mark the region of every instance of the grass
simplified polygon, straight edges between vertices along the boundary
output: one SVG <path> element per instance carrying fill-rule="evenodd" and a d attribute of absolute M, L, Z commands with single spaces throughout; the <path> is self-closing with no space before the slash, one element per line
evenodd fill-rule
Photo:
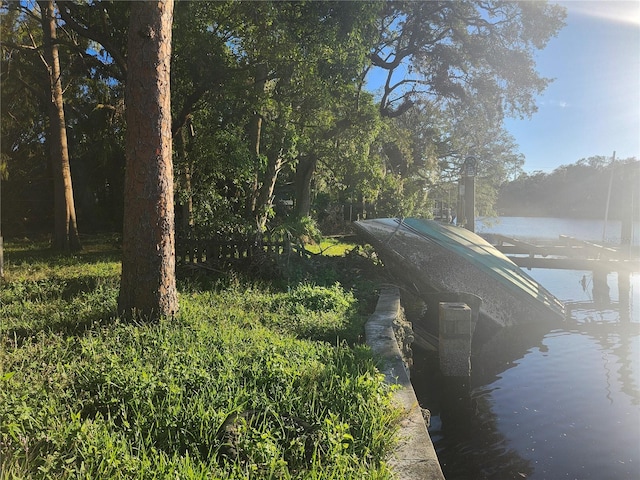
<path fill-rule="evenodd" d="M 43 243 L 10 242 L 5 245 L 5 279 L 0 296 L 0 478 L 86 478 L 105 479 L 128 478 L 383 479 L 392 477 L 384 461 L 391 446 L 399 412 L 391 405 L 390 392 L 369 349 L 358 342 L 371 300 L 370 272 L 364 272 L 363 257 L 311 258 L 312 268 L 295 264 L 285 277 L 290 281 L 257 282 L 235 274 L 218 277 L 183 275 L 179 283 L 181 311 L 177 318 L 154 323 L 122 321 L 115 316 L 120 270 L 118 249 L 103 238 L 84 240 L 85 251 L 72 257 L 54 256 Z"/>

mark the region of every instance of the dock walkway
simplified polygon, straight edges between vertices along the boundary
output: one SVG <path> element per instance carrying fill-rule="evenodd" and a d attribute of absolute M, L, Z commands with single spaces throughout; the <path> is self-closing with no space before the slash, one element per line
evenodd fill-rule
<path fill-rule="evenodd" d="M 487 234 L 482 236 L 521 268 L 536 268 L 599 271 L 607 272 L 630 273 L 640 272 L 640 247 L 625 245 L 607 245 L 581 240 L 568 236 L 560 235 L 557 242 L 542 242 L 535 244 L 511 237 L 495 234 Z"/>

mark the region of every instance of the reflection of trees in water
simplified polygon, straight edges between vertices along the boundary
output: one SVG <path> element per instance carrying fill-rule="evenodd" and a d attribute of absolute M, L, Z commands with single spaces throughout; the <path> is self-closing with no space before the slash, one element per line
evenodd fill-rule
<path fill-rule="evenodd" d="M 514 450 L 509 448 L 503 433 L 497 429 L 496 415 L 491 409 L 490 392 L 477 387 L 492 383 L 500 373 L 514 366 L 514 361 L 520 358 L 534 345 L 541 345 L 544 334 L 549 331 L 548 325 L 527 325 L 495 330 L 481 320 L 477 326 L 472 347 L 472 384 L 462 384 L 458 381 L 443 377 L 439 371 L 438 352 L 427 352 L 414 344 L 414 365 L 411 375 L 416 393 L 422 407 L 430 410 L 432 427 L 429 428 L 446 480 L 465 479 L 517 479 L 529 476 L 534 468 Z M 437 317 L 435 308 L 427 309 L 427 303 L 403 290 L 402 303 L 408 318 L 418 322 L 427 330 L 431 329 L 437 335 Z"/>
<path fill-rule="evenodd" d="M 585 323 L 569 320 L 555 331 L 547 325 L 530 325 L 513 327 L 501 330 L 483 344 L 474 344 L 472 363 L 473 367 L 470 385 L 461 385 L 440 376 L 437 353 L 415 349 L 412 379 L 421 405 L 431 411 L 431 426 L 430 431 L 445 476 L 448 480 L 463 479 L 505 479 L 530 477 L 534 472 L 534 466 L 508 445 L 505 432 L 498 430 L 498 413 L 492 410 L 493 384 L 505 371 L 515 366 L 530 351 L 537 349 L 542 352 L 549 348 L 543 343 L 548 334 L 583 335 L 594 340 L 593 346 L 602 356 L 602 364 L 607 384 L 611 386 L 612 392 L 603 392 L 613 402 L 621 400 L 615 396 L 618 390 L 630 398 L 631 405 L 640 405 L 640 387 L 637 383 L 637 365 L 632 362 L 639 352 L 640 324 L 620 322 L 595 322 Z"/>
<path fill-rule="evenodd" d="M 620 391 L 629 397 L 633 405 L 640 405 L 640 386 L 636 383 L 639 373 L 634 371 L 634 362 L 640 354 L 638 339 L 640 335 L 640 324 L 623 322 L 586 322 L 573 320 L 567 327 L 591 338 L 596 342 L 603 357 L 603 366 L 606 375 L 607 385 L 618 383 L 620 387 Z"/>
<path fill-rule="evenodd" d="M 482 389 L 474 390 L 464 398 L 456 385 L 448 385 L 445 381 L 444 390 L 444 401 L 441 406 L 440 414 L 442 425 L 442 441 L 436 444 L 438 453 L 442 452 L 443 471 L 447 480 L 462 479 L 497 479 L 526 478 L 534 472 L 530 462 L 522 458 L 516 450 L 508 447 L 506 438 L 497 428 L 497 419 L 491 407 L 490 390 Z M 449 461 L 446 451 L 456 449 L 455 455 Z"/>
<path fill-rule="evenodd" d="M 589 282 L 593 280 L 593 298 L 592 302 L 567 303 L 568 317 L 566 329 L 571 329 L 588 336 L 596 341 L 603 356 L 603 364 L 606 374 L 607 385 L 611 385 L 612 375 L 616 375 L 615 381 L 619 383 L 621 392 L 629 396 L 633 405 L 640 405 L 640 385 L 635 384 L 634 379 L 633 362 L 640 353 L 636 347 L 635 351 L 633 345 L 640 334 L 640 323 L 632 322 L 633 311 L 638 309 L 637 305 L 632 304 L 634 282 L 631 274 L 616 274 L 612 278 L 617 284 L 619 302 L 612 302 L 606 294 L 604 300 L 598 292 L 609 293 L 608 275 L 596 272 L 592 273 L 590 281 L 585 274 L 581 282 L 583 289 L 588 290 Z M 613 371 L 617 365 L 617 371 Z"/>
<path fill-rule="evenodd" d="M 496 429 L 496 416 L 491 409 L 489 390 L 477 389 L 470 393 L 470 385 L 457 379 L 446 378 L 440 375 L 437 353 L 415 348 L 414 353 L 414 367 L 412 371 L 412 380 L 421 405 L 431 411 L 431 423 L 430 432 L 444 474 L 447 480 L 463 479 L 506 479 L 528 477 L 533 471 L 533 467 L 514 450 L 509 448 L 503 434 Z"/>
<path fill-rule="evenodd" d="M 543 350 L 547 348 L 543 343 L 544 336 L 554 327 L 553 323 L 545 323 L 518 325 L 500 329 L 488 339 L 478 342 L 475 337 L 472 346 L 472 385 L 477 387 L 489 384 L 496 380 L 499 375 L 508 369 L 516 366 L 516 361 L 520 359 L 532 348 Z"/>
<path fill-rule="evenodd" d="M 634 304 L 634 298 L 638 293 L 637 289 L 640 284 L 637 274 L 623 273 L 608 273 L 604 271 L 595 271 L 591 273 L 585 273 L 579 281 L 580 286 L 589 299 L 589 301 L 565 302 L 566 316 L 570 321 L 575 321 L 581 324 L 594 322 L 627 323 L 637 320 L 640 313 L 639 306 Z M 617 301 L 611 298 L 611 291 L 617 292 Z M 613 282 L 611 287 L 609 281 Z"/>
<path fill-rule="evenodd" d="M 532 348 L 544 352 L 549 348 L 543 343 L 546 335 L 562 333 L 586 336 L 594 340 L 593 348 L 601 354 L 606 382 L 614 391 L 603 393 L 615 402 L 617 390 L 628 396 L 632 405 L 640 405 L 640 388 L 637 370 L 640 365 L 632 363 L 640 352 L 640 323 L 630 321 L 629 314 L 636 307 L 609 301 L 604 309 L 598 309 L 593 303 L 572 305 L 571 314 L 566 322 L 522 325 L 493 331 L 488 328 L 484 335 L 475 336 L 472 348 L 472 374 L 470 386 L 460 386 L 440 376 L 437 353 L 424 351 L 414 345 L 414 364 L 412 380 L 421 405 L 431 411 L 431 434 L 446 480 L 465 479 L 517 479 L 531 476 L 534 472 L 533 464 L 507 445 L 506 433 L 498 429 L 497 413 L 492 410 L 492 384 L 507 370 L 514 367 Z M 437 325 L 437 318 L 426 319 L 424 304 L 417 303 L 409 306 L 404 294 L 403 301 L 408 318 Z M 630 311 L 620 312 L 621 306 Z"/>

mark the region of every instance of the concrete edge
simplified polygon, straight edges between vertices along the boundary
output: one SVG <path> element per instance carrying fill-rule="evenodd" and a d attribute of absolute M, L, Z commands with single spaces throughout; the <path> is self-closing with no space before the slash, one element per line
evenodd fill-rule
<path fill-rule="evenodd" d="M 398 443 L 389 460 L 389 465 L 399 480 L 444 480 L 444 476 L 429 434 L 414 390 L 409 378 L 393 328 L 394 321 L 403 314 L 400 303 L 400 295 L 397 287 L 382 287 L 375 311 L 369 318 L 365 326 L 366 341 L 375 353 L 383 358 L 385 379 L 387 383 L 401 386 L 394 394 L 394 399 L 404 411 L 398 434 Z"/>

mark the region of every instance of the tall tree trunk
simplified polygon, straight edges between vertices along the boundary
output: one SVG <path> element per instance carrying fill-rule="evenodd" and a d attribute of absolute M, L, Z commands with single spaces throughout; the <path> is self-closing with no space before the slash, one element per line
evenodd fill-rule
<path fill-rule="evenodd" d="M 247 197 L 246 211 L 248 218 L 255 213 L 260 189 L 259 181 L 260 169 L 260 150 L 262 127 L 262 114 L 257 108 L 251 119 L 248 129 L 248 135 L 250 144 L 249 147 L 255 169 L 255 173 Z M 267 64 L 260 63 L 256 67 L 254 89 L 257 99 L 263 95 L 266 83 L 267 73 Z"/>
<path fill-rule="evenodd" d="M 128 53 L 126 92 L 126 115 L 127 125 L 122 274 L 118 304 L 119 313 L 127 317 L 136 314 L 150 320 L 175 314 L 178 308 L 175 275 L 175 250 L 171 119 L 170 102 L 170 71 L 173 0 L 132 2 L 128 38 Z"/>
<path fill-rule="evenodd" d="M 316 154 L 311 154 L 300 156 L 295 173 L 295 203 L 294 214 L 298 219 L 310 215 L 311 203 L 311 183 L 317 166 L 318 158 Z M 352 123 L 349 118 L 340 119 L 330 130 L 324 132 L 321 137 L 325 140 L 329 140 L 348 127 Z"/>
<path fill-rule="evenodd" d="M 299 159 L 295 174 L 295 206 L 294 213 L 297 218 L 301 218 L 310 215 L 311 201 L 311 183 L 317 162 L 317 157 L 311 153 L 311 155 L 301 156 Z"/>
<path fill-rule="evenodd" d="M 53 247 L 57 250 L 66 252 L 77 251 L 81 249 L 77 227 L 68 149 L 59 58 L 57 42 L 56 25 L 53 0 L 39 2 L 41 13 L 43 32 L 44 55 L 49 76 L 50 98 L 48 107 L 49 113 L 49 142 L 54 184 L 54 232 Z"/>

